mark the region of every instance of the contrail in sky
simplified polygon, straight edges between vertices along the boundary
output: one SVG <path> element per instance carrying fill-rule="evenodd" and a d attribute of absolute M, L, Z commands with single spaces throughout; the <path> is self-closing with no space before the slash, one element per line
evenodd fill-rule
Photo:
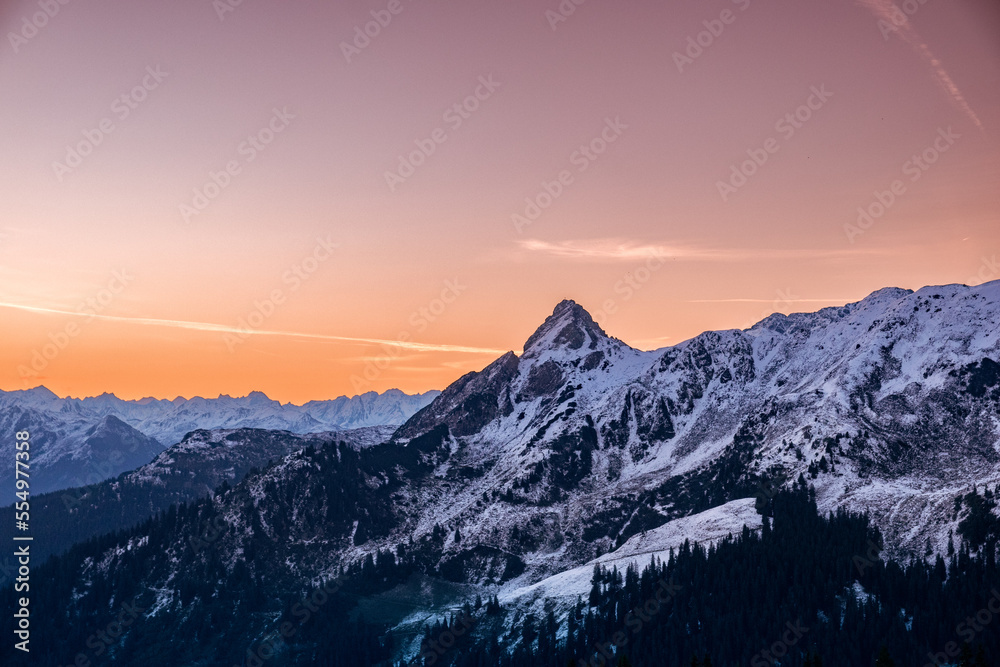
<path fill-rule="evenodd" d="M 983 126 L 980 120 L 966 100 L 958 87 L 944 68 L 943 64 L 936 58 L 903 11 L 897 7 L 889 0 L 857 0 L 858 4 L 868 9 L 881 21 L 894 28 L 903 40 L 916 50 L 919 54 L 930 66 L 933 77 L 941 88 L 951 99 L 974 123 L 982 131 Z"/>
<path fill-rule="evenodd" d="M 504 354 L 507 350 L 502 350 L 454 345 L 423 343 L 406 341 L 351 337 L 244 328 L 209 323 L 149 318 L 136 318 L 80 312 L 0 302 L 0 307 L 38 313 L 84 317 L 144 326 L 157 326 L 207 332 L 241 335 L 273 336 L 377 345 L 385 345 L 422 352 L 444 352 L 482 354 Z"/>

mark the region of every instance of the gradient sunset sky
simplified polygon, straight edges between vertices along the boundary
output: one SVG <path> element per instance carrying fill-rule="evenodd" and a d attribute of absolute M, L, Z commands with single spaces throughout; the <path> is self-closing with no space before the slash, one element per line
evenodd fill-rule
<path fill-rule="evenodd" d="M 675 344 L 706 330 L 747 327 L 773 312 L 808 311 L 861 299 L 881 287 L 983 282 L 1000 278 L 1000 8 L 994 0 L 820 1 L 607 2 L 523 1 L 360 0 L 279 2 L 213 0 L 54 2 L 5 2 L 0 7 L 0 121 L 4 127 L 0 165 L 0 389 L 46 386 L 64 397 L 112 392 L 123 398 L 240 395 L 257 389 L 280 401 L 302 402 L 395 387 L 411 392 L 439 388 L 522 344 L 562 298 L 572 298 L 589 310 L 609 333 L 642 350 Z M 873 215 L 859 225 L 859 206 Z"/>

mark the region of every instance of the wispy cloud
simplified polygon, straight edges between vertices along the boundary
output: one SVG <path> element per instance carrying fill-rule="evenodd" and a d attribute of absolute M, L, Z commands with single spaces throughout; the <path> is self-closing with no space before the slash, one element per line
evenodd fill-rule
<path fill-rule="evenodd" d="M 605 239 L 573 240 L 550 242 L 534 239 L 525 239 L 516 241 L 522 252 L 541 254 L 560 259 L 584 261 L 633 262 L 657 258 L 665 260 L 730 262 L 770 259 L 810 259 L 839 258 L 862 255 L 887 254 L 881 250 L 767 249 L 708 248 L 690 245 L 676 245 L 641 242 L 623 239 L 609 238 Z"/>
<path fill-rule="evenodd" d="M 76 312 L 65 310 L 11 303 L 0 302 L 0 308 L 4 308 L 44 314 L 70 316 L 144 326 L 154 326 L 196 331 L 238 335 L 269 336 L 376 345 L 383 345 L 420 352 L 439 352 L 481 354 L 505 354 L 505 350 L 443 344 L 424 343 L 373 338 L 352 337 L 259 329 L 247 329 L 220 324 L 177 320 L 129 317 Z"/>
<path fill-rule="evenodd" d="M 866 8 L 879 20 L 891 26 L 895 27 L 900 38 L 912 47 L 930 67 L 932 75 L 936 82 L 955 105 L 967 115 L 979 129 L 983 129 L 982 123 L 940 61 L 934 55 L 927 44 L 921 37 L 904 12 L 894 6 L 892 0 L 857 0 L 858 4 Z"/>
<path fill-rule="evenodd" d="M 681 248 L 671 248 L 664 246 L 638 244 L 617 239 L 599 239 L 587 241 L 567 241 L 552 243 L 534 239 L 524 239 L 516 242 L 525 251 L 569 259 L 616 261 L 626 261 L 647 259 L 651 257 L 674 258 L 682 253 Z"/>
<path fill-rule="evenodd" d="M 738 298 L 704 299 L 686 300 L 686 303 L 755 303 L 778 304 L 801 303 L 826 303 L 843 304 L 850 303 L 860 300 L 856 298 L 841 298 L 781 298 L 777 299 L 773 298 L 768 299 L 764 298 Z"/>

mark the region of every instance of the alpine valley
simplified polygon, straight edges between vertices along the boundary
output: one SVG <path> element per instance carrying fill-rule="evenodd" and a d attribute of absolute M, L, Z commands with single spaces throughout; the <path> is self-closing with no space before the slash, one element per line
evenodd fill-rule
<path fill-rule="evenodd" d="M 220 422 L 184 436 L 177 406 L 141 419 L 108 407 L 88 438 L 133 438 L 146 458 L 116 480 L 73 492 L 66 518 L 114 531 L 81 528 L 76 544 L 34 573 L 32 665 L 246 665 L 793 665 L 937 664 L 1000 664 L 1000 620 L 956 627 L 1000 599 L 996 559 L 1000 525 L 995 509 L 1000 483 L 1000 281 L 982 284 L 879 290 L 859 302 L 806 314 L 772 315 L 748 329 L 708 332 L 673 347 L 642 352 L 607 334 L 578 303 L 563 300 L 522 346 L 450 385 L 395 429 L 299 436 L 374 424 L 321 418 L 329 412 L 301 409 L 294 424 L 278 420 L 273 403 L 252 397 L 240 406 L 240 420 L 265 415 L 275 423 Z M 5 641 L 0 660 L 13 665 L 23 658 Z M 151 439 L 181 443 L 163 453 Z M 49 399 L 22 404 L 26 414 Z"/>

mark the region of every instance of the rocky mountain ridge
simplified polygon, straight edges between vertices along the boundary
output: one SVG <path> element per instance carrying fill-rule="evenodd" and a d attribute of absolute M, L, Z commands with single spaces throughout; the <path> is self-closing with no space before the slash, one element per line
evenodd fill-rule
<path fill-rule="evenodd" d="M 885 553 L 919 557 L 945 551 L 966 511 L 955 499 L 975 487 L 997 488 L 1000 474 L 1000 281 L 973 287 L 950 285 L 917 290 L 883 289 L 857 303 L 806 314 L 772 315 L 749 329 L 711 332 L 662 350 L 640 351 L 606 335 L 577 303 L 564 301 L 525 343 L 522 354 L 507 353 L 481 371 L 463 376 L 398 428 L 386 442 L 359 449 L 339 444 L 301 448 L 221 493 L 195 512 L 122 538 L 124 543 L 78 568 L 78 585 L 83 591 L 95 576 L 111 576 L 133 547 L 151 555 L 139 585 L 158 594 L 155 609 L 184 609 L 191 596 L 174 587 L 183 566 L 241 573 L 263 583 L 266 595 L 302 589 L 358 563 L 403 562 L 410 579 L 384 594 L 407 604 L 366 606 L 402 634 L 414 632 L 431 614 L 452 611 L 476 594 L 500 596 L 515 617 L 540 607 L 555 610 L 559 623 L 570 608 L 544 591 L 580 592 L 585 565 L 665 558 L 686 532 L 710 540 L 757 526 L 750 510 L 785 485 L 810 485 L 823 512 L 842 508 L 868 512 L 885 537 Z M 189 542 L 209 519 L 221 525 L 206 553 L 192 553 Z"/>

